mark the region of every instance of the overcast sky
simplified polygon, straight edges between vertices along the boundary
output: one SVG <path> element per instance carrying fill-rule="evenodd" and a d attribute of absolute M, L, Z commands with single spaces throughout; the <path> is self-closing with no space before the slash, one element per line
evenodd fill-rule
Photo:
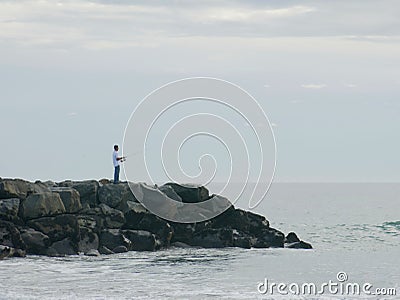
<path fill-rule="evenodd" d="M 79 179 L 112 177 L 111 151 L 114 143 L 122 144 L 125 126 L 135 106 L 150 92 L 168 82 L 192 76 L 206 76 L 224 79 L 239 85 L 256 98 L 273 124 L 277 145 L 276 181 L 400 181 L 400 175 L 400 5 L 399 1 L 176 1 L 73 1 L 0 1 L 0 111 L 1 141 L 0 176 L 47 180 Z"/>

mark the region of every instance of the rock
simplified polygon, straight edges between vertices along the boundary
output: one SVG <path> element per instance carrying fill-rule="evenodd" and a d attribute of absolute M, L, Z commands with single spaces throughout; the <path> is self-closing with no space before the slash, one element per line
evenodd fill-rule
<path fill-rule="evenodd" d="M 171 226 L 173 227 L 173 231 L 174 233 L 171 240 L 171 243 L 182 242 L 188 244 L 190 244 L 191 241 L 195 232 L 196 224 L 192 223 L 180 223 L 170 222 Z"/>
<path fill-rule="evenodd" d="M 48 248 L 47 253 L 48 256 L 56 256 L 56 257 L 60 256 L 71 255 L 75 255 L 77 254 L 76 247 L 73 242 L 68 238 L 66 238 L 62 240 L 54 243 Z"/>
<path fill-rule="evenodd" d="M 85 227 L 95 232 L 97 232 L 99 228 L 99 227 L 96 220 L 93 216 L 83 215 L 79 215 L 75 218 L 77 218 L 78 225 L 81 229 L 81 227 Z"/>
<path fill-rule="evenodd" d="M 125 215 L 125 213 L 132 209 L 134 210 L 139 206 L 143 208 L 143 210 L 146 210 L 140 203 L 131 201 L 126 201 L 128 202 L 123 202 L 118 206 L 118 210 L 122 211 Z"/>
<path fill-rule="evenodd" d="M 167 183 L 159 189 L 164 188 L 166 187 L 164 186 L 168 186 L 172 188 L 175 192 L 181 198 L 183 202 L 188 203 L 195 203 L 204 201 L 208 199 L 209 199 L 209 191 L 203 186 L 201 186 L 190 184 Z"/>
<path fill-rule="evenodd" d="M 236 247 L 248 249 L 250 249 L 256 241 L 256 239 L 242 232 L 236 231 L 238 230 L 233 230 L 233 246 Z"/>
<path fill-rule="evenodd" d="M 1 199 L 0 202 L 0 220 L 10 221 L 14 223 L 18 223 L 20 222 L 18 216 L 20 201 L 18 198 L 12 198 L 10 199 Z"/>
<path fill-rule="evenodd" d="M 102 215 L 104 218 L 104 226 L 107 228 L 121 228 L 122 226 L 125 222 L 125 218 L 124 214 L 120 211 L 116 209 L 111 208 L 105 204 L 100 204 L 99 207 L 101 209 Z"/>
<path fill-rule="evenodd" d="M 78 191 L 80 196 L 80 200 L 82 207 L 88 206 L 90 207 L 94 207 L 97 205 L 98 201 L 98 197 L 97 195 L 100 184 L 95 180 L 87 180 L 85 181 L 65 181 L 58 184 L 58 186 L 63 187 L 71 187 Z"/>
<path fill-rule="evenodd" d="M 308 243 L 303 241 L 298 241 L 300 242 L 287 243 L 285 244 L 285 248 L 300 249 L 312 249 L 312 245 Z"/>
<path fill-rule="evenodd" d="M 300 240 L 296 234 L 297 233 L 291 232 L 289 233 L 288 234 L 285 239 L 285 243 L 291 243 L 300 242 Z"/>
<path fill-rule="evenodd" d="M 174 200 L 179 202 L 183 202 L 182 199 L 175 191 L 170 185 L 164 185 L 158 188 L 159 190 L 170 198 Z"/>
<path fill-rule="evenodd" d="M 181 248 L 194 248 L 194 247 L 182 242 L 175 242 L 171 244 L 172 247 Z"/>
<path fill-rule="evenodd" d="M 45 255 L 48 247 L 50 246 L 51 242 L 48 236 L 42 233 L 31 228 L 24 228 L 22 229 L 21 230 L 21 237 L 23 241 L 26 246 L 26 250 L 28 254 L 41 255 Z"/>
<path fill-rule="evenodd" d="M 28 221 L 27 224 L 28 226 L 37 230 L 47 235 L 51 240 L 53 242 L 59 241 L 68 237 L 72 239 L 75 243 L 79 241 L 79 228 L 76 216 L 72 215 L 59 215 L 54 217 L 45 217 Z"/>
<path fill-rule="evenodd" d="M 105 246 L 101 246 L 99 249 L 99 253 L 105 255 L 115 254 L 114 253 L 114 252 L 106 247 Z"/>
<path fill-rule="evenodd" d="M 21 237 L 20 232 L 14 224 L 10 222 L 0 220 L 0 245 L 8 246 L 9 247 L 21 249 L 25 249 L 26 247 Z"/>
<path fill-rule="evenodd" d="M 78 243 L 78 252 L 81 252 L 86 253 L 92 250 L 97 250 L 99 247 L 99 239 L 97 234 L 95 233 L 90 229 L 86 227 L 81 227 L 79 228 L 80 232 L 80 239 Z"/>
<path fill-rule="evenodd" d="M 198 246 L 206 248 L 217 248 L 228 247 L 233 246 L 233 230 L 231 229 L 221 228 L 217 229 L 209 228 L 197 233 L 193 237 L 191 245 Z"/>
<path fill-rule="evenodd" d="M 253 246 L 253 247 L 258 248 L 267 248 L 271 247 L 278 248 L 284 247 L 284 241 L 285 237 L 283 233 L 273 228 L 268 228 L 270 229 L 265 229 L 260 232 L 257 237 L 257 239 Z"/>
<path fill-rule="evenodd" d="M 18 249 L 1 245 L 0 246 L 0 260 L 9 257 L 24 257 L 26 256 L 26 252 L 24 250 L 20 249 Z"/>
<path fill-rule="evenodd" d="M 138 202 L 129 187 L 128 183 L 123 183 L 119 184 L 112 184 L 104 185 L 100 188 L 98 193 L 99 197 L 99 202 L 107 205 L 112 208 L 116 208 L 120 206 L 124 206 L 127 201 Z"/>
<path fill-rule="evenodd" d="M 130 250 L 139 251 L 154 251 L 156 246 L 156 240 L 155 235 L 147 231 L 141 230 L 122 230 L 123 234 L 132 242 L 132 245 Z"/>
<path fill-rule="evenodd" d="M 97 257 L 95 256 L 100 256 L 100 255 L 99 251 L 95 249 L 92 249 L 87 252 L 83 254 L 85 255 L 88 256 Z"/>
<path fill-rule="evenodd" d="M 119 246 L 124 246 L 128 249 L 132 248 L 131 247 L 131 241 L 124 236 L 118 229 L 106 229 L 108 230 L 103 230 L 100 235 L 100 245 L 103 246 L 107 247 L 109 249 L 114 249 Z"/>
<path fill-rule="evenodd" d="M 73 188 L 67 187 L 51 187 L 50 190 L 59 194 L 67 213 L 75 213 L 81 210 L 82 209 L 82 205 L 81 205 L 79 192 Z"/>
<path fill-rule="evenodd" d="M 46 192 L 46 193 L 34 194 L 27 197 L 22 203 L 22 216 L 25 220 L 37 218 L 46 216 L 50 216 L 65 213 L 66 211 L 64 205 L 58 193 Z"/>
<path fill-rule="evenodd" d="M 48 192 L 48 188 L 44 184 L 40 183 L 35 184 L 24 180 L 18 179 L 0 179 L 0 199 L 17 198 L 22 199 L 26 199 L 30 194 Z"/>
<path fill-rule="evenodd" d="M 111 180 L 104 178 L 102 179 L 100 179 L 99 182 L 101 185 L 111 184 L 113 182 Z"/>
<path fill-rule="evenodd" d="M 115 247 L 112 251 L 115 253 L 121 253 L 128 252 L 128 250 L 126 246 L 121 246 L 123 245 Z"/>

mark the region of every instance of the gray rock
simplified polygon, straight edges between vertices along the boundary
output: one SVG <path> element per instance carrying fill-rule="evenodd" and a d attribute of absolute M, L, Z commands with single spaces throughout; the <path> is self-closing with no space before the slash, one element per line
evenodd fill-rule
<path fill-rule="evenodd" d="M 271 247 L 276 248 L 280 248 L 284 247 L 284 241 L 285 237 L 283 233 L 273 228 L 268 228 L 270 229 L 265 229 L 258 233 L 257 239 L 253 246 L 255 248 L 267 248 Z"/>
<path fill-rule="evenodd" d="M 21 230 L 21 237 L 23 241 L 26 246 L 26 250 L 28 254 L 41 255 L 45 255 L 48 247 L 50 246 L 51 242 L 48 236 L 42 233 L 31 228 L 24 228 L 22 229 Z"/>
<path fill-rule="evenodd" d="M 126 204 L 127 201 L 138 202 L 129 187 L 128 183 L 121 183 L 119 184 L 111 184 L 103 185 L 99 190 L 99 202 L 107 205 L 113 208 L 122 207 Z"/>
<path fill-rule="evenodd" d="M 170 198 L 174 200 L 179 202 L 183 202 L 182 199 L 175 191 L 170 185 L 163 185 L 158 188 L 159 190 Z"/>
<path fill-rule="evenodd" d="M 285 243 L 291 243 L 300 242 L 300 240 L 296 234 L 297 233 L 291 232 L 289 233 L 288 233 L 285 239 Z"/>
<path fill-rule="evenodd" d="M 192 245 L 199 246 L 206 248 L 217 248 L 228 247 L 233 246 L 233 229 L 223 228 L 215 229 L 209 228 L 195 234 L 192 240 Z"/>
<path fill-rule="evenodd" d="M 124 214 L 120 211 L 116 209 L 114 209 L 105 204 L 100 204 L 99 207 L 101 210 L 102 215 L 104 218 L 104 226 L 107 228 L 121 228 L 124 223 L 125 223 L 125 219 Z"/>
<path fill-rule="evenodd" d="M 80 196 L 80 200 L 82 207 L 87 207 L 85 206 L 94 207 L 98 204 L 98 199 L 97 195 L 100 184 L 95 180 L 87 180 L 85 181 L 66 181 L 58 183 L 58 186 L 63 187 L 71 187 L 78 191 Z"/>
<path fill-rule="evenodd" d="M 20 249 L 18 249 L 1 245 L 0 246 L 0 260 L 1 260 L 8 257 L 24 257 L 26 256 L 26 252 L 24 250 Z"/>
<path fill-rule="evenodd" d="M 67 187 L 51 187 L 50 190 L 59 194 L 67 213 L 75 213 L 81 210 L 82 209 L 82 205 L 81 205 L 79 192 L 73 188 Z"/>
<path fill-rule="evenodd" d="M 309 243 L 302 241 L 298 241 L 300 242 L 286 243 L 285 244 L 285 248 L 300 249 L 312 249 L 312 245 Z"/>
<path fill-rule="evenodd" d="M 99 251 L 95 249 L 92 249 L 87 252 L 83 254 L 85 255 L 88 256 L 97 257 L 95 256 L 100 256 L 100 255 Z"/>
<path fill-rule="evenodd" d="M 27 220 L 46 216 L 50 216 L 65 213 L 66 211 L 63 203 L 58 193 L 47 192 L 46 193 L 34 194 L 27 197 L 22 203 L 22 217 Z"/>
<path fill-rule="evenodd" d="M 181 248 L 194 248 L 194 247 L 182 242 L 175 242 L 171 244 L 172 247 Z"/>
<path fill-rule="evenodd" d="M 57 256 L 76 255 L 77 253 L 76 248 L 73 242 L 68 238 L 66 238 L 62 240 L 54 243 L 48 248 L 47 253 L 48 256 L 54 256 L 59 257 Z"/>
<path fill-rule="evenodd" d="M 105 255 L 115 254 L 114 253 L 114 252 L 106 247 L 107 246 L 101 246 L 99 249 L 99 253 Z"/>
<path fill-rule="evenodd" d="M 44 184 L 40 183 L 32 183 L 24 180 L 18 179 L 0 179 L 0 199 L 17 198 L 22 199 L 26 199 L 30 194 L 37 193 L 49 192 L 48 188 Z"/>
<path fill-rule="evenodd" d="M 154 251 L 156 247 L 156 240 L 155 235 L 147 231 L 141 230 L 122 230 L 123 234 L 132 242 L 132 245 L 130 250 L 139 251 Z"/>
<path fill-rule="evenodd" d="M 115 247 L 112 251 L 115 253 L 121 253 L 128 252 L 128 250 L 126 246 L 123 246 L 122 245 Z"/>
<path fill-rule="evenodd" d="M 103 230 L 100 235 L 100 245 L 103 246 L 107 247 L 109 249 L 114 249 L 119 246 L 124 246 L 128 249 L 131 249 L 131 241 L 124 236 L 122 232 L 119 231 L 121 230 L 115 229 L 106 229 L 108 230 Z"/>
<path fill-rule="evenodd" d="M 18 198 L 12 198 L 10 199 L 1 199 L 0 202 L 0 219 L 7 221 L 16 222 L 20 221 L 19 220 L 18 216 L 20 201 Z"/>
<path fill-rule="evenodd" d="M 203 186 L 202 186 L 191 184 L 166 183 L 163 187 L 168 186 L 172 188 L 175 192 L 175 193 L 179 195 L 183 202 L 188 203 L 196 203 L 204 201 L 208 199 L 209 199 L 209 191 Z"/>
<path fill-rule="evenodd" d="M 14 248 L 23 249 L 26 247 L 21 237 L 20 232 L 14 224 L 10 222 L 0 220 L 0 245 L 2 245 Z"/>
<path fill-rule="evenodd" d="M 85 227 L 80 227 L 80 239 L 78 243 L 78 252 L 81 252 L 86 253 L 92 250 L 97 250 L 99 247 L 99 239 L 97 234 L 90 229 Z"/>
<path fill-rule="evenodd" d="M 45 217 L 28 221 L 27 224 L 28 226 L 37 230 L 47 235 L 51 240 L 53 242 L 59 241 L 68 237 L 75 241 L 79 241 L 79 228 L 76 215 L 59 215 L 54 217 Z"/>

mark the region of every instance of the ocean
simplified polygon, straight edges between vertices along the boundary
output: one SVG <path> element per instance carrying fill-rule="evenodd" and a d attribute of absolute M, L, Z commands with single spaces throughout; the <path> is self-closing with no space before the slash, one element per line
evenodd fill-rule
<path fill-rule="evenodd" d="M 242 249 L 236 248 L 214 249 L 190 249 L 172 248 L 155 252 L 133 252 L 97 257 L 75 256 L 60 258 L 32 256 L 22 259 L 7 259 L 0 262 L 0 299 L 354 299 L 400 299 L 400 183 L 274 183 L 267 196 L 254 211 L 266 216 L 272 226 L 286 233 L 294 230 L 302 240 L 312 243 L 314 250 L 280 249 Z M 351 284 L 368 288 L 369 296 L 365 293 L 346 293 L 345 289 Z M 314 284 L 318 292 L 324 287 L 323 293 L 315 293 L 312 289 L 301 293 L 306 283 Z M 236 206 L 247 209 L 247 199 L 240 199 Z M 330 281 L 337 284 L 338 290 L 328 290 L 326 284 Z M 388 295 L 382 296 L 377 294 L 394 294 L 398 296 Z M 228 190 L 224 195 L 230 197 Z M 276 288 L 280 283 L 281 289 Z"/>

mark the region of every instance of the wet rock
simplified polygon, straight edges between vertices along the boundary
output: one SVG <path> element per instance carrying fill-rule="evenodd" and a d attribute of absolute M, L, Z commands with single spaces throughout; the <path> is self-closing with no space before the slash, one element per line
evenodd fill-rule
<path fill-rule="evenodd" d="M 312 245 L 308 243 L 303 241 L 298 241 L 300 242 L 287 243 L 285 244 L 285 248 L 300 249 L 312 249 Z"/>
<path fill-rule="evenodd" d="M 95 249 L 92 249 L 87 252 L 83 254 L 85 255 L 88 256 L 97 257 L 95 256 L 100 256 L 100 255 L 99 251 Z"/>
<path fill-rule="evenodd" d="M 209 228 L 195 234 L 193 237 L 191 244 L 192 245 L 198 246 L 206 248 L 217 248 L 228 247 L 233 246 L 233 229 L 221 228 L 217 229 Z"/>
<path fill-rule="evenodd" d="M 131 249 L 131 241 L 124 236 L 124 234 L 117 229 L 106 229 L 108 230 L 103 230 L 100 235 L 100 245 L 103 246 L 107 247 L 109 249 L 114 249 L 119 246 L 124 246 L 128 249 Z"/>
<path fill-rule="evenodd" d="M 28 254 L 41 255 L 45 255 L 47 251 L 47 248 L 50 246 L 51 242 L 49 237 L 41 232 L 35 230 L 31 228 L 24 228 L 20 230 L 21 232 L 21 237 L 23 241 L 26 246 L 26 250 Z"/>
<path fill-rule="evenodd" d="M 22 216 L 25 220 L 37 218 L 47 216 L 51 216 L 64 213 L 66 212 L 64 205 L 58 193 L 47 192 L 46 193 L 34 194 L 27 197 L 22 203 L 21 210 Z"/>
<path fill-rule="evenodd" d="M 195 203 L 204 201 L 208 199 L 209 199 L 209 191 L 203 186 L 196 185 L 192 184 L 184 184 L 170 183 L 166 183 L 165 185 L 160 188 L 164 188 L 167 186 L 171 187 L 175 192 L 181 198 L 183 202 L 188 203 Z"/>
<path fill-rule="evenodd" d="M 37 193 L 49 192 L 48 188 L 44 184 L 40 183 L 35 184 L 21 179 L 0 179 L 0 199 L 17 198 L 22 199 L 26 199 L 30 194 Z"/>
<path fill-rule="evenodd" d="M 60 241 L 56 242 L 55 242 L 48 248 L 47 253 L 48 256 L 54 256 L 56 257 L 70 255 L 75 255 L 77 254 L 76 245 L 68 238 L 66 238 Z"/>
<path fill-rule="evenodd" d="M 128 252 L 128 248 L 125 246 L 120 245 L 120 246 L 115 247 L 112 251 L 115 253 L 123 253 Z"/>
<path fill-rule="evenodd" d="M 291 232 L 289 233 L 288 233 L 285 239 L 285 243 L 291 243 L 300 242 L 300 240 L 296 234 L 297 233 Z"/>
<path fill-rule="evenodd" d="M 174 233 L 171 240 L 171 243 L 182 242 L 188 244 L 190 243 L 192 239 L 196 229 L 196 224 L 192 223 L 178 223 L 172 222 L 170 223 L 173 228 Z"/>
<path fill-rule="evenodd" d="M 233 230 L 233 246 L 236 247 L 250 249 L 256 241 L 256 239 L 245 233 L 237 231 L 238 230 Z"/>
<path fill-rule="evenodd" d="M 193 248 L 193 246 L 191 246 L 185 243 L 181 242 L 175 242 L 171 244 L 172 247 L 181 248 Z"/>
<path fill-rule="evenodd" d="M 270 229 L 265 229 L 260 232 L 257 237 L 257 239 L 253 246 L 253 247 L 258 248 L 271 248 L 269 247 L 279 248 L 284 247 L 284 241 L 285 237 L 283 233 L 273 228 L 268 228 Z"/>
<path fill-rule="evenodd" d="M 21 249 L 25 249 L 25 245 L 21 237 L 20 232 L 14 224 L 10 222 L 0 220 L 0 245 Z"/>
<path fill-rule="evenodd" d="M 132 245 L 130 250 L 139 251 L 154 251 L 156 247 L 156 240 L 155 235 L 147 231 L 141 230 L 122 230 L 123 234 L 132 242 Z"/>
<path fill-rule="evenodd" d="M 26 256 L 26 252 L 24 250 L 6 246 L 0 245 L 0 260 L 1 260 L 8 257 L 24 257 Z"/>
<path fill-rule="evenodd" d="M 50 238 L 52 242 L 59 241 L 68 237 L 75 241 L 79 241 L 79 228 L 76 215 L 64 215 L 66 214 L 53 217 L 45 217 L 28 221 L 27 224 L 28 226 L 37 230 L 45 234 Z"/>
<path fill-rule="evenodd" d="M 50 190 L 59 194 L 67 213 L 75 213 L 81 210 L 82 209 L 82 205 L 81 205 L 79 192 L 73 188 L 65 187 L 51 187 Z"/>
<path fill-rule="evenodd" d="M 18 198 L 13 198 L 9 199 L 1 199 L 0 202 L 0 220 L 10 221 L 16 223 L 20 223 L 18 216 L 20 201 Z"/>
<path fill-rule="evenodd" d="M 99 202 L 107 205 L 112 208 L 116 208 L 124 205 L 127 201 L 138 202 L 129 187 L 128 183 L 121 183 L 119 184 L 112 184 L 104 185 L 100 188 L 98 193 L 99 197 Z"/>
<path fill-rule="evenodd" d="M 85 181 L 66 181 L 58 183 L 58 186 L 63 187 L 71 187 L 78 191 L 80 196 L 80 200 L 82 207 L 87 207 L 85 206 L 94 207 L 97 205 L 98 201 L 98 197 L 97 195 L 100 184 L 95 180 L 87 180 Z"/>
<path fill-rule="evenodd" d="M 105 255 L 107 255 L 114 254 L 114 252 L 105 246 L 101 246 L 99 249 L 99 253 Z"/>
<path fill-rule="evenodd" d="M 86 253 L 92 250 L 97 250 L 99 247 L 99 239 L 97 234 L 95 233 L 90 229 L 86 227 L 81 227 L 79 228 L 80 232 L 80 239 L 77 245 L 78 247 L 78 252 L 81 252 Z"/>

